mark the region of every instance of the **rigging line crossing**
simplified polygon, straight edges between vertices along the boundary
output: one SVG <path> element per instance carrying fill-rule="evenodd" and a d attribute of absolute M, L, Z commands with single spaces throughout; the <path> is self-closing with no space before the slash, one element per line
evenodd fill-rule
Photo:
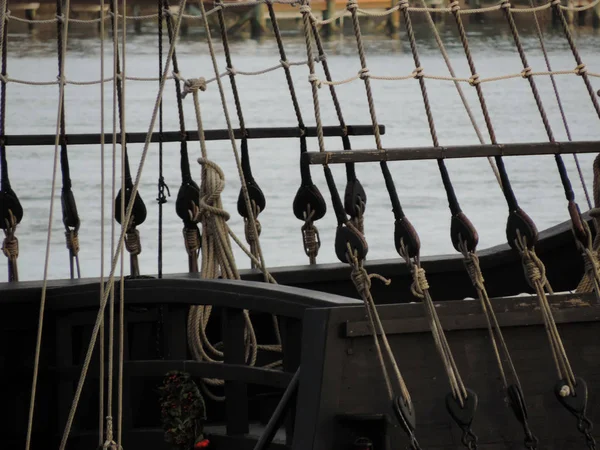
<path fill-rule="evenodd" d="M 523 396 L 520 381 L 491 303 L 487 294 L 476 250 L 478 239 L 477 231 L 467 217 L 462 212 L 443 159 L 438 159 L 439 168 L 447 195 L 450 209 L 452 214 L 451 237 L 455 249 L 463 254 L 465 266 L 478 295 L 482 309 L 486 318 L 488 332 L 504 388 L 517 418 L 523 425 L 525 436 L 525 445 L 530 449 L 536 448 L 538 440 L 532 433 L 527 422 L 526 404 L 522 400 Z M 405 22 L 415 66 L 417 70 L 421 65 L 410 15 L 407 9 L 408 1 L 400 1 L 400 9 Z M 433 115 L 428 98 L 425 80 L 420 76 L 419 81 L 421 92 L 434 146 L 439 146 Z M 436 35 L 440 49 L 444 55 L 445 51 L 429 12 L 425 13 Z M 509 386 L 503 362 L 502 355 L 506 359 L 507 365 L 515 385 Z M 457 83 L 457 87 L 469 115 L 472 119 L 471 111 Z M 449 70 L 453 71 L 446 53 L 445 57 Z M 476 128 L 479 139 L 483 141 L 480 131 Z M 492 168 L 497 169 L 489 157 Z"/>
<path fill-rule="evenodd" d="M 550 78 L 561 117 L 566 133 L 568 141 L 572 141 L 571 133 L 558 89 L 554 75 L 550 73 Z M 549 58 L 544 41 L 544 37 L 538 18 L 537 13 L 533 11 L 533 16 L 536 30 L 536 34 L 540 43 L 540 48 L 544 57 L 545 64 L 548 71 L 552 72 Z M 573 154 L 574 159 L 578 173 L 587 202 L 589 209 L 592 209 L 592 203 L 589 195 L 588 188 L 585 182 L 578 156 Z M 535 6 L 534 0 L 529 0 L 531 7 Z"/>
<path fill-rule="evenodd" d="M 586 271 L 593 282 L 595 286 L 594 290 L 597 298 L 600 298 L 600 273 L 598 273 L 597 260 L 592 252 L 591 243 L 591 231 L 587 225 L 582 219 L 579 207 L 575 201 L 575 197 L 562 156 L 557 154 L 555 160 L 568 204 L 568 208 L 571 219 L 574 235 L 578 247 L 582 252 L 586 267 Z M 530 70 L 523 46 L 520 39 L 513 17 L 509 9 L 510 4 L 508 0 L 504 0 L 502 4 L 504 6 L 503 10 L 525 71 L 526 72 Z M 535 82 L 534 77 L 529 75 L 527 78 L 545 129 L 550 142 L 555 142 L 554 135 Z M 539 40 L 543 43 L 538 24 L 537 30 Z M 544 55 L 546 62 L 549 66 L 548 57 L 543 46 Z M 596 259 L 593 261 L 587 261 L 589 257 Z M 563 113 L 563 119 L 566 125 L 566 120 Z M 555 93 L 557 94 L 556 86 L 554 83 Z"/>
<path fill-rule="evenodd" d="M 509 208 L 509 216 L 507 226 L 507 237 L 509 245 L 521 255 L 523 266 L 527 280 L 531 286 L 535 288 L 542 312 L 547 333 L 555 364 L 562 386 L 557 392 L 558 399 L 564 403 L 570 395 L 575 395 L 575 386 L 579 380 L 584 384 L 583 380 L 575 378 L 550 309 L 544 288 L 549 292 L 552 292 L 545 274 L 545 267 L 535 253 L 534 247 L 538 237 L 537 229 L 529 216 L 519 207 L 515 196 L 510 185 L 501 155 L 495 158 L 503 181 L 504 192 Z M 456 0 L 451 5 L 465 54 L 473 77 L 476 73 L 475 66 L 469 48 L 465 30 L 458 12 L 460 8 Z M 495 135 L 480 84 L 475 82 L 478 96 L 492 143 L 496 144 Z M 585 68 L 580 59 L 576 59 L 581 70 L 581 76 L 585 75 Z M 585 420 L 585 407 L 581 414 Z"/>
<path fill-rule="evenodd" d="M 349 220 L 340 198 L 330 169 L 326 163 L 323 167 L 338 223 L 335 241 L 336 254 L 339 260 L 353 266 L 352 279 L 364 302 L 367 313 L 371 312 L 374 318 L 378 317 L 376 307 L 371 309 L 370 278 L 376 275 L 368 275 L 362 264 L 368 250 L 368 246 L 363 236 Z M 411 440 L 411 447 L 418 450 L 419 446 L 414 435 L 414 415 L 409 393 L 395 360 L 394 354 L 390 347 L 383 327 L 379 324 L 380 332 L 388 358 L 392 364 L 394 376 L 402 395 L 394 402 L 394 408 L 398 421 L 405 429 Z M 307 0 L 302 0 L 300 10 L 303 14 L 303 27 L 310 72 L 309 81 L 312 87 L 314 108 L 318 134 L 320 152 L 325 152 L 318 94 L 316 83 L 312 50 L 311 33 L 318 34 L 318 30 L 311 28 L 308 16 L 310 8 L 307 4 Z M 378 357 L 384 379 L 388 388 L 388 393 L 393 393 L 386 364 L 382 354 L 378 351 Z M 377 334 L 373 326 L 372 329 L 375 347 L 380 350 Z"/>
<path fill-rule="evenodd" d="M 56 119 L 53 167 L 48 220 L 47 235 L 44 264 L 42 288 L 40 304 L 36 342 L 32 383 L 25 448 L 25 450 L 30 450 L 33 427 L 33 422 L 35 402 L 39 369 L 39 362 L 41 350 L 42 336 L 47 288 L 48 273 L 52 232 L 52 223 L 53 215 L 59 152 L 58 152 L 60 137 L 60 125 L 64 99 L 64 78 L 60 76 L 59 83 L 59 96 Z M 62 49 L 60 61 L 61 71 L 64 71 L 68 36 L 68 28 L 70 13 L 70 0 L 65 0 L 64 37 L 62 41 Z M 4 20 L 4 16 L 6 9 L 6 0 L 2 0 L 2 17 L 0 21 L 5 33 L 6 31 Z"/>
<path fill-rule="evenodd" d="M 433 19 L 430 12 L 428 10 L 425 15 L 429 26 L 433 34 L 452 79 L 457 77 L 451 63 L 450 59 Z M 454 84 L 467 114 L 477 136 L 481 144 L 485 144 L 485 140 L 477 123 L 459 82 L 455 80 Z M 487 159 L 499 185 L 502 187 L 501 177 L 495 164 L 491 157 L 487 157 Z M 425 0 L 421 0 L 421 4 L 426 7 Z M 410 8 L 405 9 L 407 15 L 409 12 Z"/>
<path fill-rule="evenodd" d="M 115 273 L 118 260 L 123 249 L 124 241 L 124 234 L 122 229 L 118 241 L 117 246 L 111 261 L 111 268 L 108 279 L 107 284 L 94 327 L 91 334 L 90 342 L 85 356 L 81 375 L 78 382 L 73 402 L 61 444 L 60 450 L 64 450 L 68 436 L 70 432 L 74 416 L 80 397 L 91 359 L 92 353 L 97 339 L 103 312 L 108 302 L 108 297 L 114 290 Z M 163 79 L 154 105 L 146 139 L 140 160 L 134 183 L 132 189 L 132 197 L 128 202 L 124 222 L 125 226 L 129 224 L 133 211 L 133 197 L 137 192 L 144 166 L 147 157 L 152 134 L 156 121 L 158 113 L 158 107 L 164 90 L 165 78 L 169 70 L 174 44 L 172 44 L 169 49 L 163 73 Z M 179 17 L 176 23 L 174 36 L 178 35 L 181 23 L 181 17 Z M 180 0 L 179 6 L 180 10 L 185 8 L 186 0 Z M 116 113 L 113 119 L 116 120 Z"/>

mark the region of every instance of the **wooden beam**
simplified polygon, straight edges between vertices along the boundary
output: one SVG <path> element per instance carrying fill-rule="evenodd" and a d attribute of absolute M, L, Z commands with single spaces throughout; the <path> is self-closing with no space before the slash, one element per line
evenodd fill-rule
<path fill-rule="evenodd" d="M 307 152 L 302 156 L 306 162 L 313 165 L 355 163 L 390 161 L 421 160 L 464 158 L 500 156 L 525 156 L 555 154 L 596 153 L 600 151 L 600 141 L 582 141 L 578 142 L 567 142 L 521 143 L 509 144 L 432 147 L 417 147 L 395 148 L 376 150 L 363 150 L 320 152 Z"/>
<path fill-rule="evenodd" d="M 53 133 L 44 135 L 7 135 L 0 139 L 0 143 L 9 146 L 54 146 L 56 137 Z M 300 138 L 300 131 L 299 127 L 280 127 L 276 128 L 246 128 L 247 136 L 250 139 L 289 138 Z M 101 134 L 97 133 L 93 134 L 67 134 L 65 138 L 68 145 L 99 145 L 101 141 Z M 347 126 L 347 134 L 351 136 L 373 135 L 373 127 L 369 125 Z M 205 139 L 210 141 L 215 140 L 229 140 L 229 131 L 225 129 L 205 130 Z M 126 143 L 145 143 L 147 132 L 134 132 L 126 134 Z M 180 131 L 162 132 L 162 142 L 180 142 L 182 138 Z M 326 137 L 342 136 L 342 129 L 338 126 L 325 126 L 322 131 Z M 198 131 L 187 131 L 186 135 L 187 141 L 199 141 Z M 317 137 L 316 127 L 306 127 L 305 132 L 307 137 Z M 105 144 L 112 144 L 113 133 L 104 133 Z M 150 142 L 159 142 L 161 137 L 158 132 L 153 132 Z M 238 129 L 233 131 L 237 140 L 242 138 L 242 131 Z M 385 134 L 385 126 L 379 126 L 380 134 Z M 117 143 L 121 142 L 120 132 L 117 136 Z"/>

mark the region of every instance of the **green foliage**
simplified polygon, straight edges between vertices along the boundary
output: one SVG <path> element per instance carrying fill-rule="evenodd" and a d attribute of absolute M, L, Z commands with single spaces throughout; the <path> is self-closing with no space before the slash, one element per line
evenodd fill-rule
<path fill-rule="evenodd" d="M 173 371 L 167 373 L 162 385 L 159 389 L 161 410 L 161 418 L 165 435 L 165 441 L 171 444 L 174 448 L 182 450 L 190 450 L 196 442 L 202 438 L 203 424 L 206 419 L 206 409 L 204 400 L 197 386 L 188 373 Z"/>

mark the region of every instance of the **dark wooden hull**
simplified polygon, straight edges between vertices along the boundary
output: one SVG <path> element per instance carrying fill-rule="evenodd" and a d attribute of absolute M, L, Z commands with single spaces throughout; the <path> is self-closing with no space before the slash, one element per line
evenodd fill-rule
<path fill-rule="evenodd" d="M 127 449 L 167 449 L 160 426 L 157 387 L 168 370 L 184 370 L 196 377 L 217 377 L 225 380 L 226 403 L 208 402 L 207 433 L 214 449 L 253 449 L 274 407 L 300 366 L 298 397 L 271 447 L 298 450 L 351 449 L 354 438 L 366 435 L 374 441 L 374 450 L 404 448 L 408 439 L 393 418 L 361 303 L 356 297 L 347 266 L 333 264 L 313 267 L 276 269 L 272 273 L 284 287 L 255 282 L 206 281 L 190 275 L 172 275 L 163 279 L 128 280 L 125 284 L 126 321 L 123 414 L 123 446 Z M 480 404 L 472 429 L 479 437 L 479 449 L 523 449 L 523 431 L 503 399 L 498 370 L 478 301 L 460 300 L 475 295 L 459 256 L 424 259 L 434 300 L 443 300 L 437 308 L 465 383 L 478 394 Z M 417 414 L 417 436 L 423 449 L 460 449 L 460 431 L 445 409 L 444 400 L 449 388 L 421 303 L 405 304 L 414 301 L 409 292 L 411 280 L 405 266 L 397 261 L 372 261 L 367 270 L 392 278 L 392 286 L 372 285 L 388 337 L 413 398 Z M 44 327 L 32 449 L 55 448 L 60 440 L 98 308 L 98 280 L 49 281 Z M 540 440 L 540 448 L 554 450 L 586 448 L 574 417 L 560 405 L 553 393 L 556 375 L 536 299 L 532 297 L 494 298 L 493 302 L 523 386 L 531 428 Z M 3 370 L 0 394 L 9 418 L 0 423 L 4 449 L 24 447 L 41 288 L 39 281 L 0 285 L 0 366 Z M 550 296 L 555 315 L 576 375 L 585 379 L 589 385 L 588 418 L 600 423 L 600 341 L 600 306 L 592 294 L 563 294 Z M 567 224 L 542 233 L 538 254 L 547 265 L 549 278 L 555 290 L 574 289 L 582 275 L 582 264 Z M 252 310 L 261 342 L 271 343 L 273 338 L 267 331 L 271 313 L 279 316 L 284 348 L 283 371 L 247 367 L 235 358 L 243 341 L 240 322 L 242 308 Z M 214 304 L 217 310 L 216 325 L 211 332 L 225 341 L 226 364 L 199 363 L 191 360 L 186 338 L 186 313 L 191 304 Z M 507 246 L 481 252 L 481 264 L 490 294 L 499 297 L 531 291 L 524 280 L 519 259 Z M 76 450 L 98 446 L 98 354 L 95 350 L 68 448 Z M 245 272 L 246 281 L 259 277 L 254 271 Z"/>

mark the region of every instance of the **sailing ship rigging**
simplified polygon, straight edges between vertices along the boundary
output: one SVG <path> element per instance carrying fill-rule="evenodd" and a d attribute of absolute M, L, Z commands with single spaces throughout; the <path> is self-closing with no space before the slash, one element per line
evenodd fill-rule
<path fill-rule="evenodd" d="M 575 8 L 557 0 L 521 7 L 504 0 L 484 9 L 501 13 L 522 67 L 521 72 L 485 78 L 479 75 L 464 19 L 481 9 L 465 9 L 455 0 L 440 8 L 401 0 L 383 13 L 370 13 L 356 0 L 348 0 L 344 11 L 326 19 L 316 17 L 309 1 L 266 0 L 198 2 L 210 60 L 211 77 L 185 78 L 176 49 L 188 0 L 158 0 L 155 14 L 158 43 L 157 91 L 147 133 L 130 133 L 127 129 L 127 2 L 100 1 L 100 19 L 77 21 L 101 26 L 101 128 L 98 134 L 67 133 L 65 89 L 71 83 L 65 73 L 71 1 L 56 1 L 58 77 L 55 82 L 32 82 L 7 76 L 10 0 L 0 2 L 1 75 L 0 80 L 0 219 L 8 278 L 0 287 L 1 328 L 4 338 L 0 358 L 8 373 L 4 395 L 17 412 L 1 427 L 9 448 L 159 448 L 347 449 L 504 448 L 597 448 L 598 396 L 597 334 L 600 317 L 600 243 L 597 232 L 600 203 L 600 155 L 594 162 L 593 196 L 584 189 L 588 210 L 582 213 L 563 157 L 572 152 L 585 189 L 578 153 L 598 153 L 599 141 L 573 141 L 555 76 L 568 76 L 582 84 L 599 119 L 600 105 L 593 84 L 600 76 L 586 67 L 564 14 L 594 8 L 600 0 Z M 259 159 L 251 156 L 256 138 L 283 138 L 298 144 L 300 183 L 289 210 L 300 222 L 301 243 L 309 264 L 289 269 L 269 268 L 261 246 L 261 215 L 266 209 L 270 192 L 263 192 L 251 168 Z M 28 216 L 10 182 L 10 147 L 54 144 L 54 161 L 43 280 L 19 282 L 17 229 Z M 101 226 L 101 267 L 99 279 L 81 273 L 79 256 L 81 220 L 75 200 L 78 184 L 72 183 L 68 148 L 80 144 L 100 146 L 103 162 L 106 146 L 112 145 L 112 208 L 105 206 L 105 163 L 101 163 L 101 212 L 111 217 L 110 272 L 104 273 L 104 219 Z M 453 257 L 424 258 L 421 251 L 421 236 L 408 218 L 405 199 L 412 194 L 395 186 L 392 162 L 435 159 L 448 204 Z M 479 233 L 462 209 L 446 159 L 487 157 L 507 206 L 506 245 L 478 251 Z M 516 155 L 553 155 L 571 220 L 543 233 L 521 207 L 504 159 Z M 378 118 L 372 84 L 378 81 L 412 82 L 418 85 L 431 140 L 431 147 L 387 148 L 382 143 L 385 127 Z M 548 142 L 503 144 L 497 137 L 494 119 L 486 102 L 485 85 L 519 77 L 529 86 Z M 235 69 L 226 16 L 231 9 L 266 4 L 280 62 L 275 66 L 252 74 Z M 385 76 L 371 73 L 359 16 L 397 14 L 402 18 L 414 67 L 408 75 Z M 297 127 L 248 127 L 238 77 L 282 69 Z M 6 127 L 7 91 L 12 83 L 58 85 L 56 135 L 13 135 Z M 378 161 L 392 211 L 394 248 L 400 258 L 390 261 L 368 259 L 370 230 L 365 225 L 367 190 L 359 180 L 357 166 Z M 480 144 L 442 147 L 428 89 L 432 81 L 454 84 Z M 188 274 L 164 274 L 163 245 L 172 238 L 163 232 L 170 192 L 163 171 L 163 145 L 178 142 L 180 185 L 173 208 L 181 223 Z M 149 213 L 139 191 L 145 164 L 154 145 L 158 148 L 158 274 L 140 266 L 141 227 Z M 347 79 L 335 79 L 321 35 L 322 26 L 349 15 L 360 71 Z M 71 280 L 49 280 L 48 271 L 58 167 L 61 171 L 61 206 Z M 571 70 L 553 70 L 537 16 L 548 9 L 557 19 L 576 67 Z M 307 59 L 301 63 L 290 62 L 275 6 L 280 4 L 296 6 Z M 413 25 L 414 15 L 423 15 L 449 74 L 430 73 L 423 65 Z M 348 124 L 338 86 L 352 82 L 363 83 L 371 125 Z M 432 15 L 445 13 L 455 27 L 470 77 L 458 77 Z M 229 175 L 215 161 L 211 140 L 229 141 L 240 186 L 234 207 L 221 198 Z M 533 70 L 513 16 L 531 14 L 546 67 Z M 558 142 L 536 82 L 548 76 L 569 142 Z M 307 126 L 292 73 L 296 66 L 307 68 L 315 126 Z M 173 84 L 179 130 L 164 131 L 163 100 Z M 332 212 L 336 219 L 335 241 L 323 242 L 315 223 Z M 113 85 L 112 135 L 104 130 L 104 93 L 107 82 Z M 104 78 L 106 26 L 110 22 L 113 51 L 112 78 Z M 473 89 L 489 137 L 480 130 L 462 86 Z M 320 247 L 332 246 L 340 264 L 317 265 Z M 222 113 L 227 129 L 205 129 L 206 114 Z M 373 150 L 353 150 L 353 136 L 373 136 Z M 229 222 L 232 207 L 243 220 L 244 244 Z M 251 269 L 240 270 L 232 249 L 237 246 L 250 258 Z M 345 188 L 342 196 L 331 167 L 345 164 Z M 332 99 L 336 126 L 327 125 L 322 98 Z M 137 169 L 126 146 L 144 144 Z M 322 165 L 325 185 L 315 183 L 311 166 Z M 227 87 L 231 88 L 238 129 L 231 117 Z M 185 101 L 193 107 L 193 126 L 186 125 Z M 215 88 L 220 104 L 213 104 L 202 94 Z M 326 137 L 335 137 L 342 150 L 332 150 Z M 220 43 L 226 64 L 224 72 L 217 56 Z M 124 268 L 124 249 L 129 253 L 129 275 Z M 307 150 L 314 137 L 318 151 Z M 122 167 L 118 191 L 117 163 Z"/>

